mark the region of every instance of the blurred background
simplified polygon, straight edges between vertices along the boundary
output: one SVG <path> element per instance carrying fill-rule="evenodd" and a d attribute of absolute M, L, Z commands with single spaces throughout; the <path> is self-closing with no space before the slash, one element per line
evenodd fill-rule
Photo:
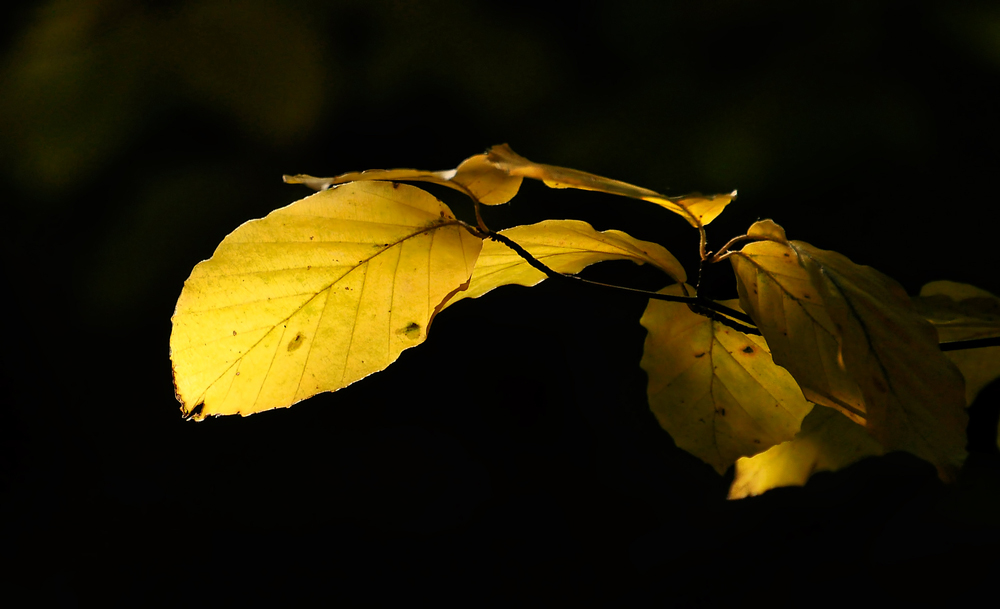
<path fill-rule="evenodd" d="M 1000 391 L 994 383 L 973 407 L 969 460 L 959 485 L 945 488 L 928 464 L 898 453 L 753 499 L 726 503 L 727 477 L 678 449 L 647 410 L 641 358 L 643 301 L 554 285 L 504 289 L 455 306 L 437 320 L 428 341 L 381 374 L 285 410 L 198 423 L 182 421 L 172 390 L 168 346 L 171 313 L 186 276 L 237 225 L 310 194 L 280 181 L 283 173 L 330 175 L 371 168 L 445 169 L 499 142 L 536 161 L 587 170 L 671 194 L 740 191 L 740 197 L 708 230 L 714 248 L 761 218 L 775 218 L 792 238 L 837 251 L 897 278 L 912 295 L 927 281 L 948 278 L 1000 293 L 995 265 L 1000 127 L 1000 7 L 987 1 L 583 1 L 557 7 L 519 0 L 167 1 L 61 0 L 0 7 L 0 196 L 7 228 L 2 242 L 8 330 L 0 453 L 3 471 L 2 546 L 17 567 L 0 575 L 3 587 L 48 606 L 344 603 L 380 607 L 407 598 L 450 604 L 631 604 L 783 598 L 820 589 L 824 598 L 852 598 L 863 584 L 882 599 L 968 592 L 995 576 L 1000 538 L 996 433 Z M 698 237 L 682 220 L 649 204 L 583 192 L 554 191 L 532 182 L 510 205 L 486 210 L 491 228 L 572 217 L 664 244 L 694 273 Z M 594 278 L 655 290 L 665 283 L 653 270 L 608 262 L 588 272 Z M 728 267 L 704 278 L 711 297 L 736 297 Z M 471 211 L 454 193 L 433 190 L 462 216 Z"/>

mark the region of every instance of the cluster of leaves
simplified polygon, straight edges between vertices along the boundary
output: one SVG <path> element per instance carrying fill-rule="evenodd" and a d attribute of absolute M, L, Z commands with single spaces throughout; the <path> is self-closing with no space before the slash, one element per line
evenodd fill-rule
<path fill-rule="evenodd" d="M 669 277 L 670 285 L 651 297 L 640 323 L 648 330 L 641 366 L 648 374 L 648 402 L 663 428 L 684 448 L 722 472 L 737 464 L 730 497 L 743 497 L 782 485 L 803 484 L 812 472 L 836 469 L 866 456 L 903 449 L 936 464 L 945 478 L 965 459 L 966 407 L 989 381 L 1000 375 L 1000 346 L 943 352 L 940 342 L 1000 337 L 1000 298 L 971 286 L 942 281 L 926 284 L 918 298 L 910 298 L 895 281 L 838 253 L 787 238 L 783 229 L 771 220 L 759 221 L 715 253 L 706 251 L 705 228 L 737 195 L 668 197 L 646 189 L 580 171 L 531 162 L 501 144 L 446 171 L 375 170 L 326 178 L 286 175 L 285 182 L 306 184 L 320 192 L 243 225 L 223 240 L 212 258 L 197 265 L 183 288 L 172 321 L 171 350 L 176 394 L 184 416 L 198 420 L 212 415 L 249 414 L 290 405 L 324 391 L 335 391 L 389 366 L 403 350 L 422 343 L 436 314 L 463 298 L 476 298 L 502 285 L 535 285 L 547 277 L 570 278 L 594 262 L 622 259 L 655 266 Z M 504 204 L 516 195 L 524 178 L 537 179 L 554 188 L 577 188 L 645 200 L 680 215 L 699 232 L 701 264 L 732 263 L 740 299 L 716 303 L 700 296 L 677 259 L 663 247 L 614 230 L 599 232 L 580 220 L 550 220 L 494 232 L 483 223 L 479 206 Z M 398 181 L 430 182 L 461 191 L 475 202 L 477 227 L 458 220 L 446 205 L 423 190 Z"/>

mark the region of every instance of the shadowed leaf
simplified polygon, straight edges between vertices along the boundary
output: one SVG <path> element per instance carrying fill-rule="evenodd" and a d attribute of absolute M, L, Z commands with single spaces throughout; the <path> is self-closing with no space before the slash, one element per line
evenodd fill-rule
<path fill-rule="evenodd" d="M 812 408 L 789 373 L 773 363 L 765 341 L 760 337 L 746 335 L 691 311 L 686 304 L 651 300 L 640 322 L 648 331 L 641 364 L 649 377 L 647 392 L 650 406 L 662 426 L 674 439 L 677 445 L 707 462 L 722 474 L 738 457 L 754 455 L 776 444 L 793 438 L 803 418 Z M 659 291 L 665 294 L 684 295 L 681 284 Z M 737 301 L 721 302 L 727 306 L 738 308 Z M 687 286 L 687 294 L 693 294 L 693 289 Z"/>
<path fill-rule="evenodd" d="M 403 350 L 423 342 L 436 309 L 468 281 L 483 242 L 467 232 L 443 203 L 416 187 L 385 182 L 358 182 L 320 192 L 241 226 L 223 240 L 211 259 L 198 264 L 186 282 L 176 306 L 170 343 L 176 393 L 184 414 L 199 419 L 209 415 L 248 414 L 289 405 L 321 392 L 337 390 L 391 364 Z"/>
<path fill-rule="evenodd" d="M 791 245 L 819 292 L 837 331 L 842 367 L 858 385 L 863 395 L 867 414 L 866 429 L 888 450 L 906 450 L 936 464 L 946 478 L 948 469 L 959 465 L 965 458 L 967 416 L 965 412 L 965 391 L 963 376 L 938 348 L 938 334 L 932 325 L 919 315 L 902 287 L 890 278 L 870 267 L 858 265 L 839 253 L 820 249 L 803 242 L 791 241 Z"/>

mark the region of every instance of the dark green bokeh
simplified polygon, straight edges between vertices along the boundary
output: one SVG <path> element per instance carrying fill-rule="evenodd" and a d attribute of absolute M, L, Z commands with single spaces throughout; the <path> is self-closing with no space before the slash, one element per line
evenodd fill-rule
<path fill-rule="evenodd" d="M 381 375 L 286 410 L 195 425 L 181 421 L 171 390 L 167 347 L 172 309 L 186 275 L 236 226 L 309 193 L 281 183 L 281 173 L 333 174 L 369 168 L 445 168 L 502 141 L 530 159 L 599 173 L 672 194 L 740 190 L 740 197 L 708 230 L 716 247 L 760 217 L 773 217 L 793 238 L 838 251 L 895 277 L 913 294 L 926 281 L 949 278 L 1000 293 L 994 262 L 1000 48 L 1000 12 L 988 2 L 582 2 L 554 9 L 526 2 L 405 1 L 145 2 L 68 0 L 5 8 L 0 83 L 0 189 L 8 228 L 3 253 L 11 322 L 6 403 L 12 407 L 3 426 L 5 545 L 34 579 L 5 574 L 5 587 L 36 581 L 47 597 L 140 604 L 237 597 L 387 601 L 393 580 L 414 597 L 512 600 L 534 588 L 559 600 L 754 596 L 752 583 L 776 594 L 820 581 L 838 560 L 905 574 L 977 563 L 975 553 L 996 557 L 995 485 L 943 491 L 926 466 L 903 458 L 868 463 L 864 472 L 823 477 L 815 486 L 733 504 L 722 503 L 727 481 L 674 447 L 645 408 L 640 302 L 546 285 L 530 291 L 512 288 L 448 309 L 427 342 Z M 687 224 L 653 205 L 528 184 L 511 206 L 487 210 L 493 228 L 553 218 L 574 218 L 662 243 L 694 271 L 696 240 Z M 661 280 L 650 270 L 612 262 L 594 276 L 655 290 Z M 718 298 L 735 295 L 729 269 L 716 269 L 705 281 Z M 902 544 L 908 526 L 926 531 L 916 549 Z M 907 593 L 880 580 L 882 595 Z M 789 565 L 791 551 L 814 560 Z"/>

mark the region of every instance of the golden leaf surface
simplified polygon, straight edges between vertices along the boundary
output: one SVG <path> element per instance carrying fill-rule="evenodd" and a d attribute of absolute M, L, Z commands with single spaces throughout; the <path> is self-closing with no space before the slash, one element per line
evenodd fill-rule
<path fill-rule="evenodd" d="M 942 342 L 957 341 L 1000 336 L 1000 298 L 987 291 L 970 285 L 948 281 L 934 281 L 923 286 L 919 296 L 913 300 L 917 311 L 934 325 Z M 966 395 L 966 404 L 971 405 L 980 391 L 1000 375 L 1000 346 L 949 351 L 944 355 L 957 366 L 965 379 Z M 1000 447 L 1000 428 L 997 442 Z"/>
<path fill-rule="evenodd" d="M 709 196 L 691 195 L 680 197 L 668 197 L 651 190 L 616 180 L 577 170 L 532 162 L 516 153 L 506 143 L 489 149 L 487 159 L 504 172 L 513 177 L 525 177 L 542 181 L 551 188 L 572 188 L 600 192 L 644 200 L 656 204 L 682 216 L 693 226 L 697 228 L 708 224 L 718 216 L 728 204 L 736 198 L 736 192 Z"/>
<path fill-rule="evenodd" d="M 791 241 L 790 245 L 816 288 L 837 331 L 841 366 L 860 388 L 865 403 L 867 430 L 888 450 L 905 450 L 938 465 L 942 475 L 965 460 L 966 423 L 964 378 L 939 349 L 937 333 L 932 325 L 918 314 L 905 290 L 892 279 L 870 267 L 856 264 L 840 253 L 820 249 L 803 242 Z"/>
<path fill-rule="evenodd" d="M 736 499 L 758 495 L 770 489 L 787 486 L 803 486 L 813 473 L 821 471 L 835 471 L 852 464 L 868 456 L 882 455 L 884 451 L 881 445 L 868 434 L 865 429 L 849 419 L 836 409 L 817 406 L 803 420 L 800 431 L 792 440 L 776 445 L 757 455 L 737 459 L 734 479 L 730 487 L 728 499 Z"/>
<path fill-rule="evenodd" d="M 747 235 L 771 239 L 750 243 L 729 257 L 735 272 L 740 305 L 754 321 L 767 341 L 775 363 L 787 369 L 798 382 L 806 398 L 812 402 L 837 409 L 859 424 L 865 425 L 865 405 L 859 386 L 838 363 L 839 346 L 836 328 L 817 289 L 813 286 L 808 271 L 800 265 L 797 255 L 789 245 L 780 226 L 767 220 L 754 223 Z"/>
<path fill-rule="evenodd" d="M 442 202 L 416 187 L 386 182 L 357 182 L 322 191 L 243 225 L 225 238 L 210 259 L 197 264 L 185 284 L 175 309 L 170 343 L 176 393 L 185 415 L 200 420 L 209 415 L 246 414 L 287 406 L 321 392 L 337 390 L 390 365 L 403 350 L 423 342 L 434 314 L 444 300 L 467 284 L 483 242 L 469 233 Z"/>
<path fill-rule="evenodd" d="M 322 190 L 338 184 L 356 181 L 370 181 L 374 180 L 387 181 L 397 180 L 404 181 L 420 181 L 438 184 L 457 190 L 486 205 L 498 205 L 506 203 L 516 195 L 523 179 L 499 170 L 487 159 L 487 155 L 481 154 L 466 159 L 456 169 L 437 171 L 430 171 L 411 169 L 372 170 L 346 173 L 332 178 L 318 178 L 306 175 L 284 176 L 285 183 L 304 184 L 316 190 Z"/>
<path fill-rule="evenodd" d="M 677 445 L 712 465 L 719 473 L 723 473 L 737 458 L 753 455 L 794 437 L 812 405 L 804 399 L 798 385 L 787 371 L 774 364 L 763 338 L 744 334 L 691 311 L 686 304 L 651 300 L 640 322 L 648 331 L 640 365 L 648 374 L 647 394 L 650 406 L 662 426 L 674 439 Z M 663 294 L 684 295 L 681 283 L 661 290 Z M 738 309 L 736 300 L 720 303 Z M 687 286 L 687 294 L 694 294 L 693 289 Z"/>
<path fill-rule="evenodd" d="M 522 247 L 535 258 L 556 272 L 574 274 L 595 263 L 608 260 L 629 260 L 638 264 L 649 263 L 663 271 L 677 282 L 683 282 L 687 279 L 684 269 L 676 258 L 661 245 L 636 239 L 618 230 L 597 231 L 586 222 L 575 220 L 546 220 L 536 224 L 514 227 L 499 232 Z M 505 285 L 534 286 L 547 277 L 543 272 L 533 267 L 515 251 L 500 242 L 487 240 L 477 261 L 468 289 L 458 294 L 445 305 L 448 306 L 464 298 L 476 298 L 498 287 Z"/>

